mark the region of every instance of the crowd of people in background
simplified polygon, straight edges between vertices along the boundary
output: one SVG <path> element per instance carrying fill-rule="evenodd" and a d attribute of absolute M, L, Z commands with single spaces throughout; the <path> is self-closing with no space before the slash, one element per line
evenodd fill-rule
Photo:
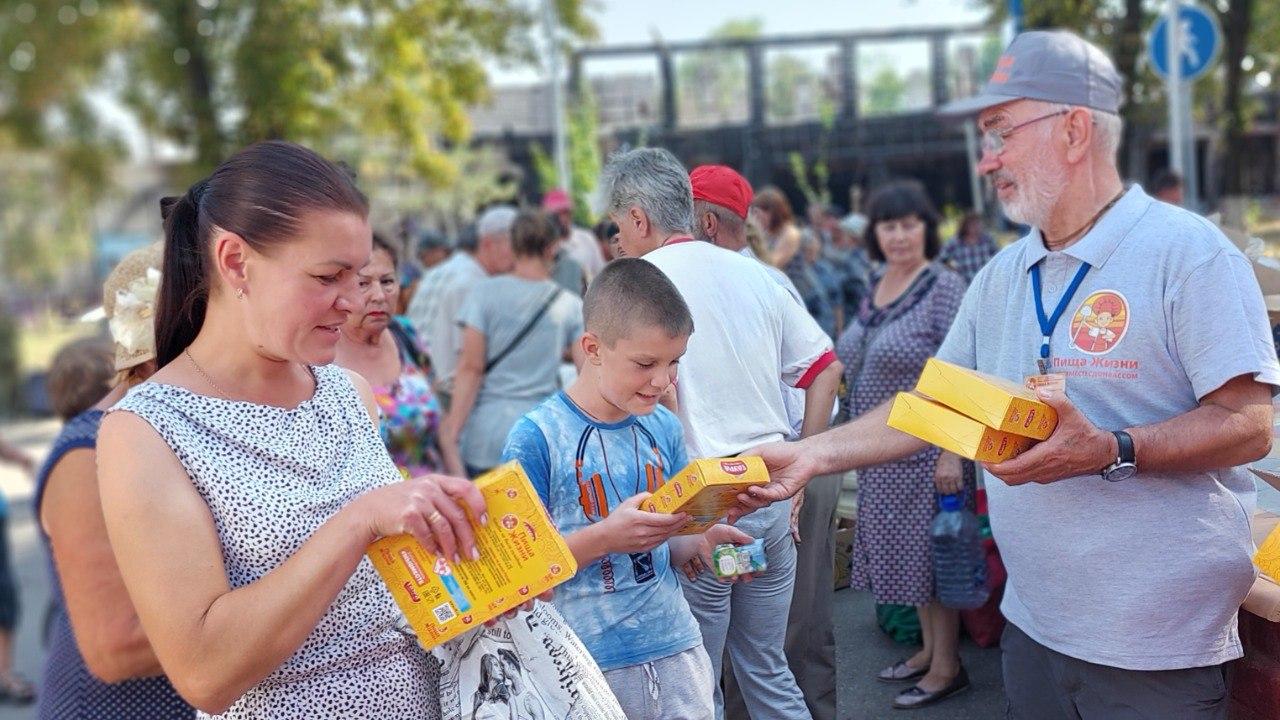
<path fill-rule="evenodd" d="M 368 383 L 356 393 L 376 414 L 377 434 L 400 478 L 436 473 L 473 478 L 499 464 L 508 432 L 543 401 L 570 387 L 582 367 L 583 294 L 610 261 L 641 252 L 612 213 L 587 230 L 575 225 L 568 194 L 552 189 L 535 208 L 493 204 L 453 237 L 422 228 L 403 238 L 373 232 L 369 262 L 317 278 L 322 285 L 345 275 L 351 289 L 338 297 L 346 312 L 336 331 L 332 362 Z M 50 368 L 49 393 L 66 425 L 37 475 L 36 505 L 55 586 L 39 717 L 69 718 L 90 707 L 111 707 L 115 717 L 190 717 L 212 697 L 192 696 L 191 678 L 158 677 L 160 646 L 149 640 L 111 549 L 96 480 L 98 432 L 109 411 L 158 371 L 155 318 L 164 302 L 161 273 L 192 273 L 157 244 L 136 252 L 118 266 L 103 288 L 110 343 L 94 337 L 65 347 Z M 772 437 L 798 438 L 824 429 L 832 416 L 857 416 L 862 362 L 866 329 L 899 320 L 908 311 L 930 327 L 945 328 L 964 281 L 939 258 L 938 217 L 919 185 L 896 183 L 873 195 L 867 215 L 818 204 L 799 222 L 782 190 L 771 187 L 756 194 L 745 179 L 724 165 L 694 168 L 689 200 L 708 221 L 689 228 L 690 235 L 743 256 L 786 300 L 769 311 L 806 315 L 821 349 L 842 356 L 830 386 L 832 406 L 814 417 L 794 369 L 766 370 L 783 389 L 778 432 L 706 447 L 707 438 L 693 441 L 702 455 L 738 452 Z M 801 531 L 800 506 L 739 524 L 748 533 L 769 539 L 770 573 L 725 595 L 714 580 L 684 588 L 703 634 L 719 635 L 707 668 L 727 679 L 728 694 L 716 684 L 716 712 L 732 716 L 749 708 L 754 717 L 833 717 L 835 684 L 830 604 L 821 592 L 792 597 L 794 583 L 830 587 L 834 498 L 839 478 L 832 476 L 830 501 L 810 505 Z M 129 395 L 173 447 L 229 422 L 253 426 L 233 377 L 212 375 L 184 348 L 174 360 L 188 369 L 171 383 L 149 385 L 156 397 Z M 931 505 L 932 461 L 920 460 L 924 482 L 914 524 L 898 542 L 866 522 L 873 545 L 854 555 L 864 575 L 869 552 L 889 557 L 925 542 L 922 526 Z M 946 684 L 956 679 L 954 623 L 937 622 L 945 638 L 925 638 L 940 660 L 923 663 Z M 898 592 L 882 589 L 877 599 L 927 605 L 929 575 L 892 580 L 916 589 Z M 167 410 L 193 392 L 211 416 L 188 428 Z M 726 301 L 720 292 L 712 306 L 694 301 L 705 347 L 715 346 L 708 333 Z M 189 195 L 165 205 L 171 227 L 203 203 Z M 995 247 L 974 217 L 976 243 L 964 232 L 945 247 Z M 31 686 L 15 676 L 5 688 L 14 698 L 36 697 Z M 241 522 L 222 518 L 221 489 L 200 493 L 215 504 L 214 524 Z M 951 251 L 956 272 L 972 266 L 976 251 Z M 339 376 L 317 373 L 313 382 L 332 396 Z M 864 482 L 864 505 L 876 513 L 874 475 Z M 231 312 L 244 303 L 243 286 L 224 291 L 235 303 L 220 303 Z M 795 555 L 802 532 L 811 533 L 812 559 Z M 724 265 L 718 287 L 726 288 L 743 268 Z M 677 161 L 665 154 L 657 164 L 688 179 Z M 677 233 L 653 225 L 648 234 L 656 244 Z M 299 153 L 289 146 L 262 146 L 247 153 Z M 251 577 L 252 559 L 231 560 L 241 577 Z M 679 414 L 703 427 L 695 402 Z M 947 300 L 918 301 L 935 293 L 934 286 L 948 288 Z M 725 358 L 704 359 L 709 379 Z M 249 706 L 238 695 L 226 718 Z M 801 616 L 825 619 L 801 631 Z M 187 459 L 183 469 L 199 473 L 200 462 Z M 695 291 L 693 279 L 679 284 L 686 296 Z M 188 452 L 216 452 L 199 441 Z M 905 374 L 883 387 L 885 392 L 904 383 Z M 652 207 L 668 206 L 671 200 L 655 196 Z M 887 558 L 875 566 L 892 575 Z M 743 391 L 730 385 L 722 398 Z M 678 408 L 673 392 L 664 402 Z M 693 261 L 690 272 L 708 269 Z"/>
<path fill-rule="evenodd" d="M 940 495 L 960 495 L 974 509 L 980 473 L 973 463 L 885 428 L 887 401 L 912 386 L 930 356 L 1025 376 L 1042 336 L 1046 364 L 1053 329 L 1018 323 L 1026 348 L 1000 336 L 1008 292 L 1043 260 L 1056 293 L 1076 255 L 1112 283 L 1135 282 L 1106 257 L 1127 251 L 1135 265 L 1163 221 L 1196 238 L 1196 259 L 1159 257 L 1183 281 L 1194 259 L 1237 293 L 1239 338 L 1260 332 L 1261 306 L 1233 276 L 1234 256 L 1199 219 L 1120 184 L 1110 139 L 1119 78 L 1099 51 L 1067 33 L 1027 33 L 1017 53 L 1103 68 L 1100 89 L 1073 108 L 1035 115 L 1050 101 L 1076 91 L 1029 77 L 1021 94 L 980 106 L 984 171 L 995 179 L 1009 215 L 1037 230 L 1005 252 L 977 213 L 945 219 L 922 183 L 900 178 L 870 187 L 865 208 L 808 202 L 802 218 L 779 187 L 758 189 L 727 165 L 685 166 L 665 149 L 643 148 L 614 155 L 601 176 L 602 214 L 588 230 L 568 193 L 551 188 L 533 205 L 492 204 L 453 237 L 420 228 L 395 241 L 369 227 L 369 202 L 346 170 L 300 145 L 274 141 L 248 146 L 182 195 L 162 201 L 165 240 L 126 257 L 102 289 L 110 340 L 80 340 L 57 355 L 48 386 L 64 427 L 36 475 L 36 509 L 54 588 L 38 717 L 439 718 L 438 669 L 402 630 L 397 609 L 362 553 L 375 538 L 407 532 L 444 557 L 477 557 L 471 517 L 485 516 L 473 479 L 510 459 L 520 460 L 582 568 L 556 601 L 632 718 L 835 719 L 836 674 L 830 593 L 836 500 L 845 470 L 859 469 L 851 580 L 881 603 L 916 608 L 923 647 L 885 669 L 845 668 L 904 686 L 891 703 L 905 709 L 939 702 L 970 686 L 959 655 L 959 613 L 939 602 L 928 530 Z M 1124 577 L 1122 598 L 1028 522 L 1006 520 L 1005 532 L 1068 566 L 1097 617 L 1064 615 L 1038 559 L 1015 551 L 1013 572 L 1038 579 L 1013 601 L 1005 675 L 1013 717 L 1120 717 L 1082 707 L 1062 673 L 1091 678 L 1098 705 L 1131 692 L 1150 707 L 1208 704 L 1188 686 L 1144 683 L 1136 670 L 1170 671 L 1203 689 L 1235 651 L 1222 621 L 1235 607 L 1224 600 L 1212 622 L 1190 623 L 1205 600 L 1188 596 L 1168 621 L 1197 629 L 1129 656 L 1126 638 L 1095 640 L 1112 614 L 1140 638 L 1141 572 Z M 765 490 L 739 499 L 742 516 L 691 538 L 671 538 L 681 523 L 638 510 L 642 495 L 693 457 L 727 457 L 762 451 L 776 477 Z M 1207 394 L 1223 412 L 1245 413 L 1280 375 L 1270 344 L 1197 360 L 1199 376 L 1160 354 L 1161 380 L 1166 404 L 1129 413 L 1085 392 L 1086 409 L 1134 423 L 1176 422 Z M 1241 540 L 1224 528 L 1239 518 L 1210 471 L 1231 466 L 1229 483 L 1258 443 L 1219 427 L 1220 443 L 1193 460 L 1132 427 L 1147 466 L 1208 488 L 1146 498 L 1176 505 L 1179 518 L 1199 518 L 1211 493 L 1221 520 L 1200 539 L 1236 561 Z M 1005 464 L 1014 484 L 1109 473 L 1126 463 L 1124 439 L 1096 429 L 1064 397 L 1052 397 L 1060 418 L 1089 442 L 1058 450 L 1073 466 Z M 1050 206 L 1015 131 L 1050 118 L 1064 126 L 1052 158 L 1076 192 Z M 0 507 L 0 694 L 23 701 L 35 695 L 9 668 L 16 608 Z M 763 540 L 769 567 L 747 582 L 719 583 L 701 560 L 712 543 Z M 1067 509 L 1054 484 L 1030 501 L 1002 485 L 1001 508 L 1072 516 L 1074 540 L 1123 532 Z M 1134 337 L 1157 354 L 1178 351 L 1160 332 L 1218 348 L 1189 321 Z M 571 478 L 587 464 L 610 478 L 590 510 Z M 1111 516 L 1125 511 L 1133 484 L 1094 487 Z M 1134 286 L 1129 299 L 1160 309 L 1168 288 Z M 1133 226 L 1147 233 L 1120 250 L 1116 233 Z M 1171 201 L 1181 183 L 1162 176 L 1156 190 Z M 0 443 L 0 459 L 32 466 L 24 455 Z M 1211 296 L 1205 279 L 1176 291 Z"/>
<path fill-rule="evenodd" d="M 399 242 L 374 232 L 370 260 L 352 273 L 355 291 L 338 335 L 333 362 L 366 380 L 378 417 L 378 432 L 397 470 L 405 479 L 438 472 L 473 478 L 500 463 L 504 438 L 521 417 L 571 382 L 581 367 L 582 294 L 610 260 L 627 254 L 618 223 L 607 216 L 587 231 L 574 225 L 568 194 L 552 189 L 536 209 L 494 204 L 454 237 L 421 229 Z M 106 703 L 131 717 L 189 717 L 194 711 L 163 677 L 148 679 L 159 667 L 116 569 L 93 480 L 97 431 L 106 411 L 157 370 L 154 332 L 149 326 L 157 308 L 163 249 L 159 244 L 139 251 L 120 264 L 104 287 L 104 303 L 114 345 L 95 339 L 68 345 L 50 371 L 50 394 L 66 426 L 38 475 L 37 508 L 50 556 L 51 575 L 57 582 L 39 717 L 69 717 L 79 708 Z M 821 331 L 844 362 L 844 381 L 837 401 L 841 417 L 855 417 L 871 396 L 854 390 L 871 381 L 886 393 L 906 383 L 909 370 L 888 382 L 862 377 L 869 329 L 899 321 L 908 311 L 939 333 L 946 327 L 964 283 L 996 249 L 977 216 L 966 216 L 956 237 L 938 251 L 938 217 L 920 186 L 898 183 L 872 194 L 868 216 L 829 205 L 811 205 L 807 224 L 798 221 L 787 197 L 776 187 L 755 194 L 745 179 L 721 165 L 694 169 L 693 201 L 720 219 L 709 228 L 694 228 L 693 235 L 749 257 Z M 879 601 L 927 605 L 929 576 L 907 577 L 889 567 L 907 546 L 922 551 L 932 495 L 933 461 L 925 458 L 916 517 L 899 542 L 885 536 L 869 518 L 854 564 L 860 578 L 868 572 L 868 554 L 882 555 Z M 744 655 L 756 635 L 747 634 L 728 656 L 747 669 L 749 702 L 759 717 L 794 700 L 760 694 L 780 685 L 759 671 L 788 672 L 779 636 L 765 644 L 779 649 L 778 657 Z M 741 623 L 759 633 L 761 617 L 786 618 L 795 562 L 773 558 L 776 591 L 757 581 L 755 594 L 775 598 L 761 603 Z M 950 683 L 960 669 L 954 664 L 955 624 L 938 621 L 945 638 L 926 637 L 926 649 L 941 647 L 940 662 L 918 661 L 886 672 L 927 667 Z M 804 391 L 788 399 L 787 437 L 800 437 L 805 414 Z M 863 504 L 874 518 L 878 489 L 872 472 L 863 483 Z M 35 697 L 30 685 L 15 677 L 4 687 L 14 698 Z M 797 529 L 791 513 L 785 513 L 771 543 Z M 703 623 L 730 616 L 728 604 L 700 612 Z M 935 285 L 948 287 L 947 300 L 918 301 L 933 294 Z M 730 702 L 743 706 L 732 677 Z M 88 587 L 99 588 L 92 603 L 84 601 Z M 812 565 L 829 567 L 830 551 Z M 900 584 L 919 589 L 897 592 L 887 589 Z M 726 188 L 734 188 L 736 200 L 724 200 Z M 827 693 L 834 708 L 834 675 Z M 933 348 L 919 347 L 923 359 Z"/>

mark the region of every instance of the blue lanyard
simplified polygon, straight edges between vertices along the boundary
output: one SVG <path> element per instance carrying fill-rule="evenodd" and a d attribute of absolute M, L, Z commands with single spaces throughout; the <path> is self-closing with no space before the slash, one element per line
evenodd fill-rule
<path fill-rule="evenodd" d="M 1090 268 L 1089 264 L 1082 261 L 1080 266 L 1071 282 L 1060 299 L 1051 316 L 1046 316 L 1043 302 L 1041 277 L 1039 264 L 1033 265 L 1030 270 L 1038 322 L 1042 335 L 1042 343 L 1040 349 L 1040 368 L 1043 373 L 1048 371 L 1048 360 L 1050 356 L 1050 346 L 1051 338 L 1055 328 Z"/>

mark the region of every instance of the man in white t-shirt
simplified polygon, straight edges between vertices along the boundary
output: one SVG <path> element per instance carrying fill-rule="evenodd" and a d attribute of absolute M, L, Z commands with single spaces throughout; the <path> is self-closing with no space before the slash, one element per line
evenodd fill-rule
<path fill-rule="evenodd" d="M 840 488 L 840 475 L 831 475 L 813 480 L 792 510 L 791 525 L 797 544 L 796 574 L 785 644 L 789 665 L 814 720 L 835 720 L 837 713 L 836 662 L 832 604 L 833 598 L 836 509 Z M 693 237 L 757 260 L 747 242 L 747 217 L 754 193 L 750 183 L 732 168 L 722 165 L 703 165 L 689 172 L 694 202 Z M 783 385 L 784 401 L 792 431 L 788 439 L 799 439 L 803 430 L 805 391 Z M 726 678 L 725 706 L 728 717 L 745 717 L 747 712 L 737 685 Z M 803 308 L 803 301 L 787 274 L 761 261 L 761 266 Z"/>
<path fill-rule="evenodd" d="M 474 234 L 460 236 L 457 249 L 447 260 L 428 271 L 420 281 L 406 313 L 419 337 L 425 342 L 431 358 L 435 380 L 434 390 L 447 410 L 462 340 L 462 330 L 456 320 L 459 311 L 473 287 L 483 278 L 511 271 L 515 260 L 510 234 L 517 212 L 513 206 L 502 205 L 489 208 L 478 220 Z"/>
<path fill-rule="evenodd" d="M 792 434 L 779 381 L 806 390 L 804 435 L 826 429 L 842 369 L 825 334 L 756 261 L 692 238 L 693 198 L 689 177 L 677 159 L 664 149 L 644 148 L 617 155 L 604 169 L 601 183 L 609 216 L 619 227 L 617 247 L 621 255 L 645 258 L 660 268 L 680 291 L 691 310 L 697 330 L 690 339 L 676 386 L 678 408 L 691 458 L 734 456 L 767 439 L 780 440 Z M 739 520 L 737 527 L 765 541 L 769 569 L 752 583 L 731 586 L 720 583 L 706 570 L 684 585 L 686 597 L 701 626 L 705 645 L 718 677 L 726 647 L 750 715 L 754 720 L 811 718 L 783 651 L 795 572 L 796 552 L 789 528 L 789 504 L 779 503 Z M 717 713 L 723 718 L 723 698 L 717 690 Z"/>

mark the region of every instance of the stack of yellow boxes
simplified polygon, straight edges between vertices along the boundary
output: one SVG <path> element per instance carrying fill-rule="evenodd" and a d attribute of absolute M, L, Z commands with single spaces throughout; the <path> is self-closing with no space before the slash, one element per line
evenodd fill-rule
<path fill-rule="evenodd" d="M 916 386 L 916 394 L 898 393 L 887 425 L 961 456 L 981 462 L 997 463 L 1014 458 L 1040 440 L 1047 439 L 1056 427 L 1056 412 L 1048 405 L 1038 400 L 1034 392 L 1010 381 L 950 364 L 935 358 L 928 361 Z"/>

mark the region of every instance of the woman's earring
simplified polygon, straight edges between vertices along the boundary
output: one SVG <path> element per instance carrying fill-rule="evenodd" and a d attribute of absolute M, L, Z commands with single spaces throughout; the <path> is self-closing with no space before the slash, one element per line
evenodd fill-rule
<path fill-rule="evenodd" d="M 238 300 L 243 300 L 244 296 L 244 289 L 242 288 L 238 288 L 236 292 L 236 296 Z"/>

